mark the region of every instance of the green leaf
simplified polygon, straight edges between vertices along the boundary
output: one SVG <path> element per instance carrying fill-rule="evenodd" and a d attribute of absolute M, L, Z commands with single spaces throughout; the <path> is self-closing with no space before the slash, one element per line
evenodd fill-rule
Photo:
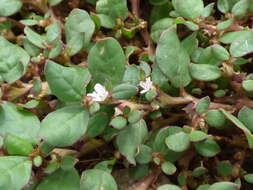
<path fill-rule="evenodd" d="M 243 107 L 239 112 L 238 114 L 238 118 L 252 133 L 253 131 L 253 120 L 252 116 L 253 112 L 253 109 L 247 107 Z"/>
<path fill-rule="evenodd" d="M 100 83 L 104 85 L 106 84 L 111 87 L 120 84 L 123 78 L 125 69 L 125 56 L 123 51 L 120 45 L 115 39 L 111 38 L 108 38 L 97 42 L 92 48 L 89 53 L 88 58 L 88 66 L 89 70 L 92 75 L 94 84 L 95 83 Z"/>
<path fill-rule="evenodd" d="M 55 6 L 61 3 L 63 1 L 61 0 L 48 0 L 50 6 Z"/>
<path fill-rule="evenodd" d="M 0 159 L 0 174 L 1 172 L 0 179 L 1 183 L 0 184 L 0 189 L 5 190 L 19 190 L 23 188 L 29 181 L 31 175 L 32 163 L 28 158 L 29 157 L 13 156 L 1 156 Z"/>
<path fill-rule="evenodd" d="M 0 83 L 4 81 L 11 83 L 17 80 L 22 77 L 25 73 L 27 69 L 30 57 L 25 50 L 18 46 L 11 43 L 4 38 L 0 36 Z"/>
<path fill-rule="evenodd" d="M 248 30 L 242 30 L 240 31 L 230 32 L 226 33 L 219 38 L 219 41 L 225 44 L 229 44 L 233 42 L 242 41 L 247 39 L 251 37 L 252 37 L 253 33 L 252 31 Z"/>
<path fill-rule="evenodd" d="M 19 0 L 0 0 L 0 16 L 10 16 L 16 13 L 20 10 L 22 6 L 22 2 Z"/>
<path fill-rule="evenodd" d="M 231 55 L 235 57 L 240 57 L 250 53 L 253 52 L 253 32 L 248 30 L 241 30 L 243 31 L 230 32 L 225 34 L 219 38 L 219 41 L 226 44 L 230 44 L 231 42 L 230 51 Z"/>
<path fill-rule="evenodd" d="M 175 87 L 186 86 L 190 83 L 191 79 L 188 68 L 190 63 L 190 59 L 189 56 L 186 51 L 182 46 L 178 38 L 175 28 L 171 28 L 165 31 L 164 31 L 159 41 L 156 51 L 156 61 L 158 65 L 161 70 L 170 80 Z M 173 44 L 173 46 L 170 45 Z"/>
<path fill-rule="evenodd" d="M 234 183 L 229 182 L 225 182 L 225 181 L 223 182 L 218 182 L 211 185 L 208 189 L 209 190 L 239 190 L 240 188 L 240 186 Z"/>
<path fill-rule="evenodd" d="M 207 111 L 210 104 L 210 100 L 209 96 L 207 96 L 205 97 L 200 99 L 196 106 L 196 111 L 198 114 L 202 114 L 206 112 Z"/>
<path fill-rule="evenodd" d="M 207 169 L 202 166 L 195 168 L 192 172 L 193 177 L 199 177 L 203 175 L 207 172 Z"/>
<path fill-rule="evenodd" d="M 24 32 L 27 38 L 31 43 L 40 48 L 45 49 L 46 47 L 46 41 L 45 37 L 35 32 L 31 29 L 29 27 L 25 27 Z"/>
<path fill-rule="evenodd" d="M 173 163 L 169 162 L 164 162 L 161 166 L 162 171 L 166 174 L 169 175 L 173 175 L 176 171 L 177 169 Z"/>
<path fill-rule="evenodd" d="M 233 24 L 234 20 L 235 19 L 228 19 L 228 20 L 221 22 L 217 25 L 217 29 L 220 30 L 224 30 L 228 28 Z"/>
<path fill-rule="evenodd" d="M 19 21 L 21 22 L 21 23 L 27 26 L 31 26 L 39 24 L 38 23 L 38 21 L 33 19 L 24 19 Z"/>
<path fill-rule="evenodd" d="M 135 65 L 126 65 L 126 69 L 124 74 L 123 81 L 124 82 L 137 86 L 139 83 L 141 79 L 140 77 L 141 73 L 140 68 Z"/>
<path fill-rule="evenodd" d="M 157 188 L 157 190 L 181 190 L 181 188 L 175 185 L 167 184 L 165 185 L 163 185 Z"/>
<path fill-rule="evenodd" d="M 166 3 L 168 1 L 166 0 L 149 0 L 150 3 L 154 5 L 161 5 Z"/>
<path fill-rule="evenodd" d="M 169 135 L 173 135 L 174 134 L 182 131 L 183 130 L 179 127 L 171 126 L 170 127 L 166 127 L 159 130 L 159 131 L 154 134 L 154 136 L 152 140 L 152 151 L 155 152 L 159 152 L 165 155 L 167 161 L 174 162 L 180 158 L 182 154 L 182 152 L 175 152 L 169 149 L 168 148 L 165 142 L 165 140 Z"/>
<path fill-rule="evenodd" d="M 40 103 L 36 100 L 31 100 L 29 101 L 23 105 L 21 106 L 28 109 L 31 109 L 37 107 L 39 104 Z"/>
<path fill-rule="evenodd" d="M 153 41 L 157 43 L 158 42 L 160 37 L 163 32 L 164 31 L 174 25 L 174 20 L 170 18 L 164 18 L 162 19 L 157 21 L 152 25 L 151 30 L 151 37 Z"/>
<path fill-rule="evenodd" d="M 221 151 L 220 146 L 216 143 L 217 142 L 211 139 L 206 139 L 206 140 L 198 142 L 197 141 L 194 145 L 197 152 L 201 155 L 205 157 L 212 157 L 219 153 Z"/>
<path fill-rule="evenodd" d="M 208 190 L 210 186 L 209 184 L 205 184 L 198 186 L 199 187 L 195 190 Z"/>
<path fill-rule="evenodd" d="M 103 0 L 98 0 L 96 4 L 96 9 L 97 13 L 102 14 L 108 15 L 109 16 L 114 19 L 120 18 L 124 20 L 125 19 L 128 17 L 128 13 L 127 2 L 126 0 L 109 0 L 111 1 Z"/>
<path fill-rule="evenodd" d="M 144 140 L 147 135 L 148 131 L 146 124 L 144 120 L 141 120 L 135 124 L 130 125 L 126 127 L 122 130 L 120 132 L 116 139 L 116 142 L 120 153 L 124 155 L 130 163 L 135 165 L 135 158 L 137 151 L 137 150 Z"/>
<path fill-rule="evenodd" d="M 209 110 L 206 115 L 205 118 L 206 123 L 212 127 L 214 127 L 218 129 L 224 129 L 224 126 L 225 128 L 227 123 L 226 120 L 224 116 L 221 112 L 222 111 L 216 110 Z"/>
<path fill-rule="evenodd" d="M 247 174 L 243 176 L 244 180 L 247 182 L 252 184 L 253 182 L 253 174 Z"/>
<path fill-rule="evenodd" d="M 41 156 L 37 156 L 35 157 L 34 157 L 33 161 L 33 165 L 37 167 L 40 167 L 43 161 L 42 157 Z"/>
<path fill-rule="evenodd" d="M 139 148 L 139 152 L 137 156 L 136 157 L 136 161 L 141 164 L 145 164 L 149 163 L 152 159 L 152 154 L 151 156 L 152 150 L 149 146 L 145 145 L 141 145 Z"/>
<path fill-rule="evenodd" d="M 66 157 L 65 155 L 61 161 L 61 165 L 60 167 L 64 170 L 71 170 L 74 166 L 78 160 L 79 159 L 74 158 L 76 157 L 66 155 Z"/>
<path fill-rule="evenodd" d="M 47 42 L 51 43 L 55 41 L 55 40 L 59 40 L 61 37 L 61 26 L 60 22 L 56 21 L 58 22 L 53 23 L 46 27 L 46 38 Z"/>
<path fill-rule="evenodd" d="M 246 137 L 250 148 L 252 148 L 253 146 L 253 136 L 249 129 L 238 119 L 233 115 L 223 109 L 221 109 L 221 111 L 227 119 L 231 121 L 236 126 L 243 131 Z"/>
<path fill-rule="evenodd" d="M 247 0 L 241 0 L 239 1 L 233 6 L 232 10 L 232 14 L 238 18 L 239 18 L 239 19 L 244 17 L 246 14 L 248 10 L 249 6 L 249 1 Z"/>
<path fill-rule="evenodd" d="M 67 46 L 69 47 L 69 55 L 72 56 L 79 52 L 83 47 L 87 47 L 89 44 L 93 34 L 95 30 L 95 25 L 93 21 L 85 10 L 77 9 L 73 9 L 70 13 L 65 24 L 64 29 L 65 29 Z"/>
<path fill-rule="evenodd" d="M 46 79 L 53 94 L 57 96 L 60 100 L 67 102 L 75 102 L 80 101 L 83 97 L 85 93 L 85 88 L 88 83 L 89 83 L 90 79 L 90 75 L 87 69 L 77 66 L 69 67 L 65 67 L 58 64 L 52 61 L 48 61 L 46 64 L 45 69 L 45 73 Z"/>
<path fill-rule="evenodd" d="M 66 170 L 59 169 L 52 174 L 48 176 L 46 176 L 38 186 L 36 189 L 37 190 L 60 190 L 58 189 L 65 190 L 79 190 L 80 188 L 80 178 L 78 173 L 75 169 L 67 170 Z"/>
<path fill-rule="evenodd" d="M 201 131 L 197 130 L 193 131 L 188 135 L 188 136 L 190 140 L 190 141 L 194 142 L 198 142 L 203 140 L 207 138 L 209 136 L 207 134 Z"/>
<path fill-rule="evenodd" d="M 8 153 L 8 154 L 12 155 L 16 155 L 25 156 L 29 155 L 34 149 L 32 145 L 32 143 L 27 140 L 20 137 L 12 134 L 9 134 L 5 137 L 4 142 L 4 147 Z"/>
<path fill-rule="evenodd" d="M 101 26 L 105 28 L 107 28 L 111 29 L 115 27 L 116 23 L 114 19 L 107 15 L 103 14 L 97 14 L 98 19 L 99 18 Z"/>
<path fill-rule="evenodd" d="M 127 125 L 127 121 L 124 117 L 120 116 L 116 116 L 118 117 L 113 118 L 110 123 L 111 126 L 117 129 L 122 129 Z"/>
<path fill-rule="evenodd" d="M 221 73 L 220 68 L 214 65 L 202 64 L 191 64 L 190 67 L 191 76 L 195 79 L 197 80 L 204 81 L 210 81 L 215 80 L 221 77 Z"/>
<path fill-rule="evenodd" d="M 168 146 L 168 148 L 176 152 L 182 152 L 188 149 L 190 145 L 190 141 L 188 135 L 183 132 L 178 132 L 180 133 L 173 134 L 168 136 L 165 141 L 167 146 Z"/>
<path fill-rule="evenodd" d="M 162 5 L 153 6 L 152 11 L 151 9 L 151 14 L 149 18 L 150 24 L 150 26 L 156 22 L 157 21 L 163 18 L 170 17 L 170 12 L 172 9 L 172 5 L 170 3 L 166 3 Z"/>
<path fill-rule="evenodd" d="M 88 126 L 88 135 L 91 137 L 95 137 L 102 133 L 108 125 L 110 121 L 110 119 L 107 114 L 108 113 L 102 112 L 98 112 L 96 113 L 90 118 Z"/>
<path fill-rule="evenodd" d="M 206 64 L 215 65 L 219 66 L 222 62 L 227 60 L 231 57 L 230 56 L 227 50 L 223 47 L 219 45 L 213 45 L 206 48 L 202 51 L 198 60 L 198 64 Z"/>
<path fill-rule="evenodd" d="M 195 1 L 189 0 L 172 0 L 173 7 L 175 8 L 176 12 L 177 12 L 183 17 L 187 19 L 191 20 L 200 16 L 201 16 L 202 13 L 204 8 L 204 4 L 202 0 L 193 0 Z"/>
<path fill-rule="evenodd" d="M 223 13 L 226 13 L 230 11 L 235 4 L 239 1 L 241 0 L 218 0 L 217 6 L 219 10 Z"/>
<path fill-rule="evenodd" d="M 205 18 L 211 15 L 213 11 L 215 4 L 216 3 L 211 3 L 207 5 L 203 10 L 201 14 L 201 16 Z"/>
<path fill-rule="evenodd" d="M 185 38 L 182 42 L 182 45 L 186 50 L 189 55 L 192 55 L 194 51 L 198 48 L 198 39 L 196 38 L 197 34 L 195 31 L 194 33 L 193 33 Z"/>
<path fill-rule="evenodd" d="M 129 175 L 132 179 L 137 180 L 139 180 L 143 178 L 148 176 L 149 174 L 149 165 L 136 165 L 138 166 L 131 167 L 129 170 Z"/>
<path fill-rule="evenodd" d="M 40 123 L 39 119 L 35 115 L 28 111 L 24 110 L 19 110 L 14 104 L 7 102 L 5 102 L 1 105 L 0 110 L 0 136 L 4 136 L 8 134 L 13 134 L 17 136 L 28 140 L 32 143 L 36 143 L 39 139 L 38 138 L 38 132 L 40 127 Z"/>
<path fill-rule="evenodd" d="M 244 89 L 245 90 L 249 92 L 252 92 L 253 90 L 253 80 L 245 80 L 242 82 L 242 86 Z"/>
<path fill-rule="evenodd" d="M 193 31 L 195 31 L 199 30 L 199 25 L 198 25 L 193 22 L 189 21 L 185 21 L 183 24 L 189 29 Z"/>
<path fill-rule="evenodd" d="M 69 146 L 73 144 L 78 140 L 80 139 L 80 138 L 86 131 L 89 119 L 89 115 L 87 111 L 85 111 L 83 107 L 79 106 L 68 106 L 70 107 L 65 107 L 50 113 L 45 117 L 42 121 L 40 132 L 40 135 L 45 141 L 54 146 L 61 146 L 59 147 Z"/>
<path fill-rule="evenodd" d="M 116 99 L 130 99 L 130 98 L 138 93 L 138 88 L 136 86 L 129 84 L 121 84 L 119 85 L 114 87 L 112 91 L 112 97 Z"/>
<path fill-rule="evenodd" d="M 232 172 L 232 168 L 233 170 L 231 163 L 228 161 L 222 161 L 218 163 L 217 169 L 217 173 L 222 176 L 227 176 L 231 174 Z"/>
<path fill-rule="evenodd" d="M 27 38 L 24 38 L 23 40 L 23 44 L 24 48 L 29 55 L 34 57 L 38 56 L 38 55 L 40 52 L 40 48 L 39 48 L 31 43 Z"/>
<path fill-rule="evenodd" d="M 135 123 L 139 121 L 140 120 L 143 113 L 142 111 L 138 110 L 131 112 L 128 117 L 128 121 L 131 123 Z"/>
<path fill-rule="evenodd" d="M 88 169 L 90 170 L 86 170 L 82 173 L 81 180 L 81 186 L 80 190 L 102 190 L 100 189 L 107 190 L 118 190 L 117 185 L 114 179 L 111 175 L 111 174 L 105 171 L 98 169 Z"/>
<path fill-rule="evenodd" d="M 111 173 L 114 165 L 116 162 L 116 160 L 114 159 L 112 160 L 108 160 L 100 162 L 97 164 L 96 165 L 94 168 L 95 169 L 103 170 L 109 173 Z"/>

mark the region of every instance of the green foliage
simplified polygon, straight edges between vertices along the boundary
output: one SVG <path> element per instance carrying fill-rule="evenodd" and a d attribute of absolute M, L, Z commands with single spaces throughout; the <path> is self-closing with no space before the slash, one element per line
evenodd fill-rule
<path fill-rule="evenodd" d="M 101 188 L 105 190 L 118 190 L 117 185 L 114 179 L 111 175 L 111 174 L 105 171 L 98 169 L 90 169 L 92 170 L 87 170 L 82 173 L 81 180 L 81 190 L 91 189 L 96 190 L 101 190 Z"/>
<path fill-rule="evenodd" d="M 4 147 L 8 153 L 8 154 L 13 155 L 27 156 L 28 155 L 33 151 L 33 147 L 31 143 L 28 140 L 24 139 L 12 134 L 9 134 L 5 137 L 4 142 Z"/>
<path fill-rule="evenodd" d="M 65 107 L 50 113 L 43 120 L 41 124 L 40 135 L 40 136 L 44 139 L 50 144 L 54 146 L 69 146 L 76 142 L 82 135 L 86 132 L 89 119 L 89 115 L 87 111 L 86 111 L 80 106 L 68 106 L 70 107 Z"/>
<path fill-rule="evenodd" d="M 253 75 L 252 71 L 253 37 L 252 26 L 253 0 L 144 0 L 74 0 L 70 1 L 54 0 L 0 0 L 0 169 L 0 190 L 59 190 L 112 190 L 125 189 L 134 190 L 155 188 L 159 190 L 176 190 L 185 189 L 208 190 L 236 190 L 250 188 L 253 181 L 251 170 L 253 141 Z"/>
<path fill-rule="evenodd" d="M 0 188 L 2 189 L 15 190 L 22 189 L 29 181 L 31 173 L 32 165 L 31 161 L 26 157 L 16 156 L 4 156 L 0 157 L 0 169 L 1 173 L 0 180 L 1 181 Z"/>
<path fill-rule="evenodd" d="M 200 16 L 204 8 L 204 5 L 202 0 L 197 0 L 193 1 L 189 0 L 172 0 L 172 2 L 173 6 L 178 13 L 183 17 L 191 20 L 195 18 Z"/>
<path fill-rule="evenodd" d="M 22 1 L 20 0 L 0 0 L 0 16 L 8 16 L 12 15 L 16 13 L 21 9 L 22 5 Z"/>
<path fill-rule="evenodd" d="M 183 86 L 187 86 L 190 83 L 191 79 L 188 68 L 190 63 L 190 59 L 189 56 L 186 51 L 182 46 L 178 38 L 175 28 L 171 28 L 165 31 L 164 31 L 158 43 L 158 45 L 156 51 L 156 61 L 158 65 L 161 70 L 170 80 L 175 87 Z M 173 47 L 170 45 L 173 44 Z"/>
<path fill-rule="evenodd" d="M 5 81 L 9 83 L 15 82 L 17 80 L 22 77 L 25 73 L 26 72 L 30 57 L 26 51 L 20 47 L 7 41 L 4 37 L 0 36 L 0 81 L 1 83 Z"/>
<path fill-rule="evenodd" d="M 134 124 L 132 124 L 128 126 L 122 130 L 120 132 L 116 139 L 116 142 L 119 150 L 121 154 L 123 154 L 130 163 L 135 164 L 135 157 L 137 150 L 138 147 L 142 144 L 145 139 L 147 135 L 147 128 L 146 124 L 144 120 L 140 120 L 140 121 Z"/>
<path fill-rule="evenodd" d="M 6 102 L 1 105 L 0 112 L 0 132 L 1 136 L 5 136 L 9 134 L 13 134 L 21 138 L 27 139 L 29 141 L 33 143 L 34 143 L 38 141 L 38 134 L 40 126 L 40 124 L 39 120 L 35 115 L 28 111 L 24 110 L 18 110 L 18 108 L 13 104 L 9 102 Z"/>
<path fill-rule="evenodd" d="M 67 45 L 69 49 L 69 55 L 74 55 L 80 51 L 83 47 L 87 47 L 88 46 L 93 34 L 95 29 L 95 25 L 94 23 L 87 12 L 83 10 L 79 9 L 73 9 L 67 18 L 67 20 L 64 27 L 66 34 L 66 39 Z"/>
<path fill-rule="evenodd" d="M 91 73 L 94 80 L 93 82 L 96 83 L 100 83 L 111 87 L 120 84 L 123 78 L 125 69 L 125 56 L 122 49 L 120 45 L 115 39 L 111 38 L 106 38 L 108 39 L 102 40 L 100 41 L 95 44 L 90 51 L 88 58 L 88 66 L 89 70 Z"/>
<path fill-rule="evenodd" d="M 79 189 L 80 179 L 80 178 L 77 171 L 74 169 L 66 170 L 58 169 L 58 170 L 44 178 L 44 180 L 40 183 L 36 189 L 37 190 L 48 190 L 46 189 L 56 190 L 59 188 L 63 190 L 75 190 Z"/>
<path fill-rule="evenodd" d="M 45 67 L 45 75 L 47 80 L 49 84 L 50 89 L 54 95 L 56 95 L 60 100 L 68 102 L 74 102 L 81 101 L 85 92 L 85 88 L 88 83 L 89 83 L 90 79 L 90 75 L 88 71 L 81 67 L 75 67 L 77 66 L 69 67 L 65 67 L 55 63 L 55 62 L 51 61 L 47 62 L 47 63 Z"/>

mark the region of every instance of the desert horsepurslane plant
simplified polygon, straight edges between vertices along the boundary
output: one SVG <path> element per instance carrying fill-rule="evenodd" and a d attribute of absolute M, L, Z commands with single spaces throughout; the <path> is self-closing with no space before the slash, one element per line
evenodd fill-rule
<path fill-rule="evenodd" d="M 0 190 L 166 190 L 236 190 L 253 189 L 253 66 L 253 0 L 88 0 L 0 0 L 0 158 Z"/>

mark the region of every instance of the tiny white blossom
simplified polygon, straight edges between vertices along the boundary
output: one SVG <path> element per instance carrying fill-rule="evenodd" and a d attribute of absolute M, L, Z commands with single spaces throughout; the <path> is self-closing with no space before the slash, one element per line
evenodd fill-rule
<path fill-rule="evenodd" d="M 93 101 L 100 102 L 100 101 L 104 101 L 107 97 L 109 93 L 110 92 L 106 91 L 105 87 L 102 85 L 98 83 L 97 83 L 94 88 L 94 91 L 91 93 L 87 94 L 87 96 L 91 97 Z"/>
<path fill-rule="evenodd" d="M 144 89 L 139 92 L 142 94 L 143 94 L 147 92 L 151 89 L 153 82 L 152 82 L 150 77 L 149 77 L 144 80 L 146 81 L 141 81 L 139 84 L 140 87 Z"/>

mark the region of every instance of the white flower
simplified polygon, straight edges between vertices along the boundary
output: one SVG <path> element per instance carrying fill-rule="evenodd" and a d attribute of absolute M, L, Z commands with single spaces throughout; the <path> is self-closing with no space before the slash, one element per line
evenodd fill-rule
<path fill-rule="evenodd" d="M 139 92 L 142 94 L 143 94 L 147 92 L 151 89 L 153 82 L 152 82 L 150 77 L 148 77 L 148 79 L 147 77 L 145 81 L 141 81 L 139 84 L 140 87 L 144 89 Z"/>
<path fill-rule="evenodd" d="M 93 101 L 100 102 L 100 101 L 104 101 L 107 97 L 109 93 L 110 92 L 106 91 L 105 87 L 98 83 L 97 83 L 94 88 L 94 91 L 91 93 L 87 94 L 87 96 L 91 97 Z"/>

